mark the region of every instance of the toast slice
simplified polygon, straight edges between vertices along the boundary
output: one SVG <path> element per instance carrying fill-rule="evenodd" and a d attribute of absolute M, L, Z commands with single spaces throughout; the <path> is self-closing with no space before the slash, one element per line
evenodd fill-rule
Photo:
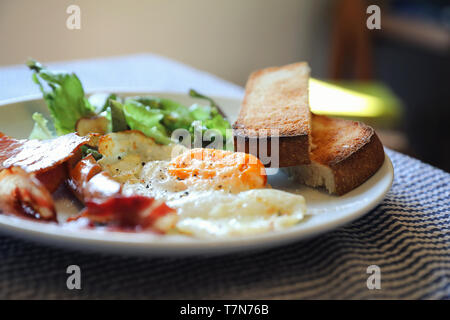
<path fill-rule="evenodd" d="M 308 88 L 310 69 L 307 63 L 301 62 L 279 67 L 273 67 L 259 70 L 251 74 L 247 82 L 245 95 L 238 118 L 233 126 L 233 132 L 235 143 L 235 150 L 250 153 L 261 158 L 261 152 L 271 157 L 272 153 L 270 140 L 276 136 L 279 140 L 279 152 L 278 167 L 284 167 L 310 163 L 309 155 L 310 151 L 311 117 L 309 106 Z M 261 146 L 260 140 L 266 139 L 268 149 L 260 152 L 259 148 L 253 149 L 251 145 Z"/>
<path fill-rule="evenodd" d="M 373 175 L 382 165 L 385 158 L 383 146 L 375 132 L 374 129 L 362 123 L 348 120 L 331 118 L 319 115 L 312 115 L 312 139 L 313 145 L 311 153 L 311 164 L 287 168 L 284 170 L 296 180 L 312 187 L 325 187 L 331 194 L 342 195 L 352 190 L 360 185 Z"/>

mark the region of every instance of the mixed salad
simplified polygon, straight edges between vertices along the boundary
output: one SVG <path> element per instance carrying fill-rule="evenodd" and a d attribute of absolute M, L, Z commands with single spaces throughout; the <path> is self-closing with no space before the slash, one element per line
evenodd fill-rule
<path fill-rule="evenodd" d="M 227 136 L 227 129 L 231 128 L 229 123 L 224 117 L 214 100 L 193 90 L 188 91 L 190 96 L 208 101 L 208 105 L 194 104 L 187 106 L 173 100 L 149 96 L 122 97 L 114 93 L 93 94 L 88 98 L 79 79 L 76 74 L 72 73 L 50 70 L 35 60 L 29 60 L 26 65 L 33 71 L 33 81 L 39 86 L 48 107 L 51 119 L 47 119 L 40 113 L 33 113 L 34 127 L 29 138 L 43 140 L 49 139 L 76 131 L 81 135 L 93 132 L 103 134 L 128 130 L 137 130 L 154 139 L 157 143 L 165 145 L 175 141 L 171 134 L 178 129 L 185 129 L 191 134 L 193 142 L 196 132 L 204 133 L 207 129 L 217 134 L 209 135 L 210 139 L 202 144 L 223 138 L 223 147 L 229 149 L 232 142 Z M 84 152 L 89 152 L 96 156 L 100 156 L 95 150 L 84 148 Z"/>

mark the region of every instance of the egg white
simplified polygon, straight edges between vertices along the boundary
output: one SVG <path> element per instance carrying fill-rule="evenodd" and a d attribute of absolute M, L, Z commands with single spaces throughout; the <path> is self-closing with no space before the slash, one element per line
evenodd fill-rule
<path fill-rule="evenodd" d="M 178 218 L 176 225 L 176 230 L 181 233 L 192 235 L 198 237 L 218 237 L 252 235 L 273 230 L 280 230 L 295 225 L 303 219 L 306 211 L 305 199 L 301 196 L 270 188 L 248 190 L 237 193 L 233 193 L 225 190 L 216 190 L 206 181 L 202 181 L 202 183 L 178 180 L 167 172 L 168 161 L 152 161 L 147 163 L 141 172 L 139 182 L 125 182 L 124 189 L 125 194 L 139 194 L 149 196 L 166 202 L 168 206 L 177 210 Z"/>
<path fill-rule="evenodd" d="M 304 218 L 306 210 L 305 200 L 302 196 L 270 188 L 246 190 L 243 191 L 236 187 L 236 180 L 228 186 L 215 180 L 186 179 L 181 180 L 167 172 L 168 165 L 171 158 L 187 150 L 183 147 L 178 145 L 163 146 L 156 144 L 153 140 L 135 132 L 109 134 L 111 139 L 105 139 L 103 147 L 103 159 L 98 163 L 118 181 L 123 183 L 123 194 L 139 194 L 165 201 L 168 206 L 177 210 L 177 220 L 174 232 L 191 235 L 197 237 L 223 237 L 251 235 L 290 227 L 298 223 Z"/>

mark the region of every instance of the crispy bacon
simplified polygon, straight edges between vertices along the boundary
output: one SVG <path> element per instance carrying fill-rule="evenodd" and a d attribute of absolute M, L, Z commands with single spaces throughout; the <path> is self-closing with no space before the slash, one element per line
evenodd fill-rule
<path fill-rule="evenodd" d="M 52 193 L 67 176 L 67 171 L 64 163 L 70 159 L 76 157 L 80 158 L 81 154 L 79 151 L 80 146 L 89 142 L 90 137 L 79 137 L 76 133 L 72 133 L 49 140 L 17 140 L 7 136 L 0 132 L 0 170 L 6 168 L 17 166 L 22 168 L 29 173 L 36 173 L 36 178 Z"/>
<path fill-rule="evenodd" d="M 95 223 L 106 223 L 111 228 L 122 230 L 141 230 L 151 229 L 160 232 L 165 232 L 173 226 L 175 217 L 175 211 L 162 202 L 157 201 L 152 198 L 137 195 L 131 196 L 123 196 L 119 195 L 100 201 L 87 201 L 86 207 L 82 212 L 80 217 L 84 217 Z M 161 223 L 161 218 L 166 218 L 165 222 Z"/>
<path fill-rule="evenodd" d="M 166 204 L 149 197 L 134 195 L 128 196 L 122 195 L 122 185 L 111 177 L 108 172 L 102 170 L 101 166 L 97 162 L 92 155 L 88 155 L 77 163 L 73 168 L 69 168 L 69 178 L 67 182 L 68 186 L 81 201 L 85 203 L 86 207 L 77 217 L 69 218 L 68 222 L 84 218 L 89 219 L 90 223 L 106 223 L 110 228 L 126 230 L 149 229 L 160 232 L 165 232 L 174 226 L 176 216 L 175 211 L 167 206 Z"/>
<path fill-rule="evenodd" d="M 164 232 L 172 228 L 176 220 L 175 211 L 162 202 L 157 201 L 152 198 L 141 196 L 122 196 L 122 186 L 100 167 L 91 154 L 80 161 L 81 155 L 79 147 L 84 144 L 92 142 L 90 137 L 81 137 L 75 134 L 70 134 L 50 140 L 41 141 L 35 140 L 17 140 L 0 133 L 0 212 L 36 219 L 56 222 L 56 212 L 50 191 L 54 191 L 62 180 L 66 179 L 70 188 L 81 201 L 85 202 L 86 207 L 79 216 L 68 220 L 75 220 L 81 217 L 86 217 L 93 223 L 105 223 L 110 227 L 128 230 L 149 229 L 160 232 Z"/>
<path fill-rule="evenodd" d="M 11 167 L 0 171 L 0 212 L 11 214 L 34 219 L 56 222 L 56 212 L 51 194 L 49 192 L 34 175 L 28 173 L 19 167 Z"/>

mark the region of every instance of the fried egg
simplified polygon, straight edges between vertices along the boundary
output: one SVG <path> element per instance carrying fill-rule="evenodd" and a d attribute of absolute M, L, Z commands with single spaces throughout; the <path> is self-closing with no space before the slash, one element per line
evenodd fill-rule
<path fill-rule="evenodd" d="M 134 133 L 115 133 L 104 139 L 108 146 L 99 147 L 99 151 L 107 151 L 100 163 L 114 178 L 123 183 L 123 192 L 128 195 L 137 194 L 153 197 L 164 202 L 177 211 L 177 221 L 173 232 L 199 237 L 222 237 L 252 235 L 273 230 L 279 230 L 295 225 L 303 219 L 306 211 L 305 201 L 302 196 L 270 188 L 267 184 L 267 176 L 264 167 L 259 159 L 249 154 L 213 149 L 183 149 L 174 145 L 164 146 L 148 141 L 153 139 Z"/>

